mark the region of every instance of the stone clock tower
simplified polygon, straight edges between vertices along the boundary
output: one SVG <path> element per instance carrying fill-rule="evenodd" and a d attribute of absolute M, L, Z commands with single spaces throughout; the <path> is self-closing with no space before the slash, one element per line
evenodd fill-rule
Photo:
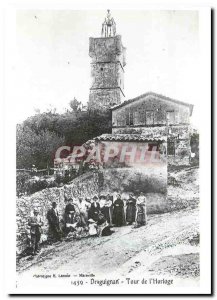
<path fill-rule="evenodd" d="M 116 34 L 116 26 L 114 20 L 111 16 L 108 9 L 108 13 L 102 26 L 102 32 L 101 37 L 97 38 L 90 38 L 89 45 L 89 54 L 91 58 L 91 75 L 92 81 L 90 89 L 89 100 L 88 105 L 90 109 L 107 109 L 117 104 L 121 103 L 121 101 L 124 97 L 124 66 L 126 65 L 125 58 L 125 52 L 126 48 L 122 46 L 121 36 Z"/>

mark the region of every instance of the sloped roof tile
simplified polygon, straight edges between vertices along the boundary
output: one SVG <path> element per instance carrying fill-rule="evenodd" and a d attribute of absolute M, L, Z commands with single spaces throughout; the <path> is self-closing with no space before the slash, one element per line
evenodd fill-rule
<path fill-rule="evenodd" d="M 153 137 L 148 137 L 143 135 L 137 134 L 104 134 L 100 136 L 94 138 L 95 141 L 135 141 L 139 142 L 144 141 L 166 141 L 166 137 L 159 136 Z"/>

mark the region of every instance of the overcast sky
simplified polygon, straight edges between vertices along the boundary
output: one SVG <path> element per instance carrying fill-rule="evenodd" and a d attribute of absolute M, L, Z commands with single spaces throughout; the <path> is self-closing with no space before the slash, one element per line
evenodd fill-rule
<path fill-rule="evenodd" d="M 16 68 L 17 74 L 16 82 L 17 108 L 17 122 L 22 121 L 34 113 L 34 108 L 43 111 L 52 106 L 61 111 L 68 106 L 69 101 L 75 97 L 84 104 L 88 102 L 90 83 L 90 59 L 88 54 L 89 46 L 89 37 L 100 37 L 101 31 L 101 25 L 106 15 L 106 11 L 83 11 L 61 10 L 57 11 L 47 10 L 28 10 L 24 11 L 20 10 L 17 14 L 16 24 L 17 60 Z M 127 48 L 125 74 L 125 91 L 126 99 L 133 98 L 149 91 L 156 92 L 175 99 L 195 104 L 192 121 L 196 126 L 199 119 L 197 115 L 197 104 L 200 99 L 200 90 L 199 65 L 200 57 L 199 48 L 198 15 L 197 11 L 131 11 L 115 10 L 110 12 L 116 21 L 117 33 L 122 36 L 123 45 Z"/>

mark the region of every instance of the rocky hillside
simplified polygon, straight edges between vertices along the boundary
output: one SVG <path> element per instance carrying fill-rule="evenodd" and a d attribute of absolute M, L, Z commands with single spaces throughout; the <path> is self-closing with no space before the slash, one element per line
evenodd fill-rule
<path fill-rule="evenodd" d="M 199 167 L 188 167 L 188 168 L 172 170 L 172 171 L 168 170 L 168 200 L 170 204 L 171 210 L 178 210 L 183 209 L 188 207 L 193 208 L 197 207 L 199 204 Z"/>

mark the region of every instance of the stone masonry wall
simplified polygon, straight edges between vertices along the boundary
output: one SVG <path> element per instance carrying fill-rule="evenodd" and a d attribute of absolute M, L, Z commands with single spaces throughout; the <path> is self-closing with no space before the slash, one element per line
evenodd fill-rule
<path fill-rule="evenodd" d="M 172 125 L 168 127 L 166 126 L 146 127 L 142 127 L 130 126 L 126 127 L 112 128 L 112 134 L 141 134 L 141 135 L 146 137 L 147 138 L 156 138 L 160 137 L 165 138 L 173 138 L 186 139 L 190 139 L 190 125 Z"/>
<path fill-rule="evenodd" d="M 174 155 L 168 155 L 168 165 L 189 165 L 190 161 L 189 159 L 191 154 L 190 139 L 190 132 L 191 130 L 190 125 L 172 125 L 168 127 L 167 126 L 145 127 L 138 127 L 132 126 L 116 128 L 113 128 L 112 131 L 113 134 L 140 134 L 148 138 L 154 138 L 161 137 L 168 141 L 174 142 L 175 151 L 174 149 Z"/>
<path fill-rule="evenodd" d="M 33 209 L 37 208 L 41 217 L 42 217 L 44 224 L 42 228 L 43 234 L 47 235 L 48 231 L 48 224 L 46 216 L 48 209 L 50 208 L 53 201 L 57 202 L 60 215 L 63 217 L 64 209 L 66 204 L 65 200 L 72 197 L 76 203 L 79 197 L 92 197 L 97 194 L 104 193 L 114 194 L 117 192 L 122 194 L 122 198 L 126 200 L 128 197 L 130 192 L 138 193 L 142 191 L 147 195 L 147 205 L 148 213 L 163 212 L 167 207 L 167 165 L 166 162 L 154 166 L 136 167 L 104 169 L 100 171 L 90 172 L 82 175 L 75 179 L 71 183 L 59 188 L 48 188 L 33 194 L 31 196 L 18 198 L 16 202 L 17 208 L 17 253 L 21 253 L 28 246 L 28 239 L 30 236 L 30 229 L 28 225 L 28 219 L 33 213 Z"/>
<path fill-rule="evenodd" d="M 110 63 L 99 63 L 91 64 L 91 74 L 92 82 L 91 89 L 102 88 L 110 88 L 117 87 L 119 83 L 118 80 L 118 72 L 119 68 L 121 68 L 119 63 L 118 62 L 114 63 L 108 62 Z"/>
<path fill-rule="evenodd" d="M 90 37 L 89 40 L 89 55 L 91 58 L 93 63 L 100 62 L 109 62 L 120 61 L 123 67 L 126 65 L 126 59 L 125 57 L 126 49 L 122 44 L 121 36 L 119 35 L 113 37 L 99 38 L 94 38 Z"/>
<path fill-rule="evenodd" d="M 122 198 L 126 200 L 130 192 L 138 193 L 143 190 L 147 195 L 148 203 L 148 213 L 163 212 L 167 204 L 167 169 L 166 164 L 156 168 L 133 168 L 105 169 L 100 172 L 90 172 L 80 176 L 75 179 L 71 183 L 60 188 L 49 188 L 33 194 L 31 196 L 18 198 L 16 202 L 17 210 L 17 252 L 18 254 L 25 250 L 28 245 L 28 238 L 30 238 L 30 229 L 28 225 L 28 219 L 33 213 L 33 209 L 37 208 L 41 217 L 42 217 L 44 224 L 42 228 L 42 233 L 47 235 L 48 231 L 48 224 L 46 216 L 48 209 L 50 208 L 53 201 L 57 202 L 60 215 L 63 217 L 65 205 L 66 205 L 65 200 L 71 195 L 76 202 L 80 196 L 83 197 L 92 197 L 101 193 L 107 193 L 114 194 L 117 192 L 122 194 Z"/>
<path fill-rule="evenodd" d="M 99 193 L 99 173 L 87 173 L 73 180 L 73 182 L 60 188 L 49 188 L 33 194 L 27 197 L 17 198 L 16 203 L 16 212 L 17 218 L 16 222 L 17 226 L 17 250 L 20 254 L 26 247 L 28 243 L 28 234 L 30 237 L 30 229 L 28 225 L 28 219 L 33 213 L 33 209 L 36 208 L 39 210 L 39 213 L 43 220 L 44 224 L 42 228 L 45 235 L 48 231 L 48 225 L 46 215 L 49 208 L 50 208 L 53 201 L 57 202 L 59 213 L 63 216 L 65 205 L 66 205 L 65 200 L 71 195 L 76 201 L 79 196 L 84 197 L 91 197 Z"/>
<path fill-rule="evenodd" d="M 91 109 L 95 109 L 104 108 L 110 107 L 119 103 L 120 103 L 121 100 L 123 96 L 121 91 L 119 88 L 116 88 L 112 89 L 102 89 L 90 90 L 89 98 L 89 102 L 88 104 Z"/>
<path fill-rule="evenodd" d="M 146 95 L 141 99 L 116 109 L 112 110 L 112 123 L 114 127 L 119 126 L 126 126 L 126 114 L 127 110 L 132 111 L 134 120 L 134 125 L 141 125 L 146 126 L 146 120 L 145 111 L 154 111 L 154 120 L 153 124 L 149 124 L 150 126 L 157 125 L 167 125 L 167 111 L 174 111 L 174 119 L 172 124 L 189 124 L 190 120 L 190 108 L 187 106 L 178 104 L 178 103 L 163 100 L 158 97 L 150 95 Z"/>
<path fill-rule="evenodd" d="M 137 196 L 141 191 L 145 193 L 147 201 L 147 214 L 160 213 L 165 212 L 169 210 L 169 205 L 167 197 L 167 165 L 162 165 L 161 167 L 133 168 L 126 168 L 110 169 L 104 170 L 104 183 L 103 187 L 106 194 L 108 191 L 121 193 L 123 200 L 127 200 L 129 196 L 129 193 L 133 192 Z"/>
<path fill-rule="evenodd" d="M 123 93 L 124 87 L 124 65 L 126 64 L 125 57 L 125 49 L 122 44 L 121 40 L 121 36 L 117 36 L 104 38 L 90 38 L 89 43 L 89 54 L 91 58 L 91 74 L 92 82 L 90 88 L 89 100 L 88 105 L 90 109 L 106 109 L 110 107 L 120 103 L 124 95 Z"/>

